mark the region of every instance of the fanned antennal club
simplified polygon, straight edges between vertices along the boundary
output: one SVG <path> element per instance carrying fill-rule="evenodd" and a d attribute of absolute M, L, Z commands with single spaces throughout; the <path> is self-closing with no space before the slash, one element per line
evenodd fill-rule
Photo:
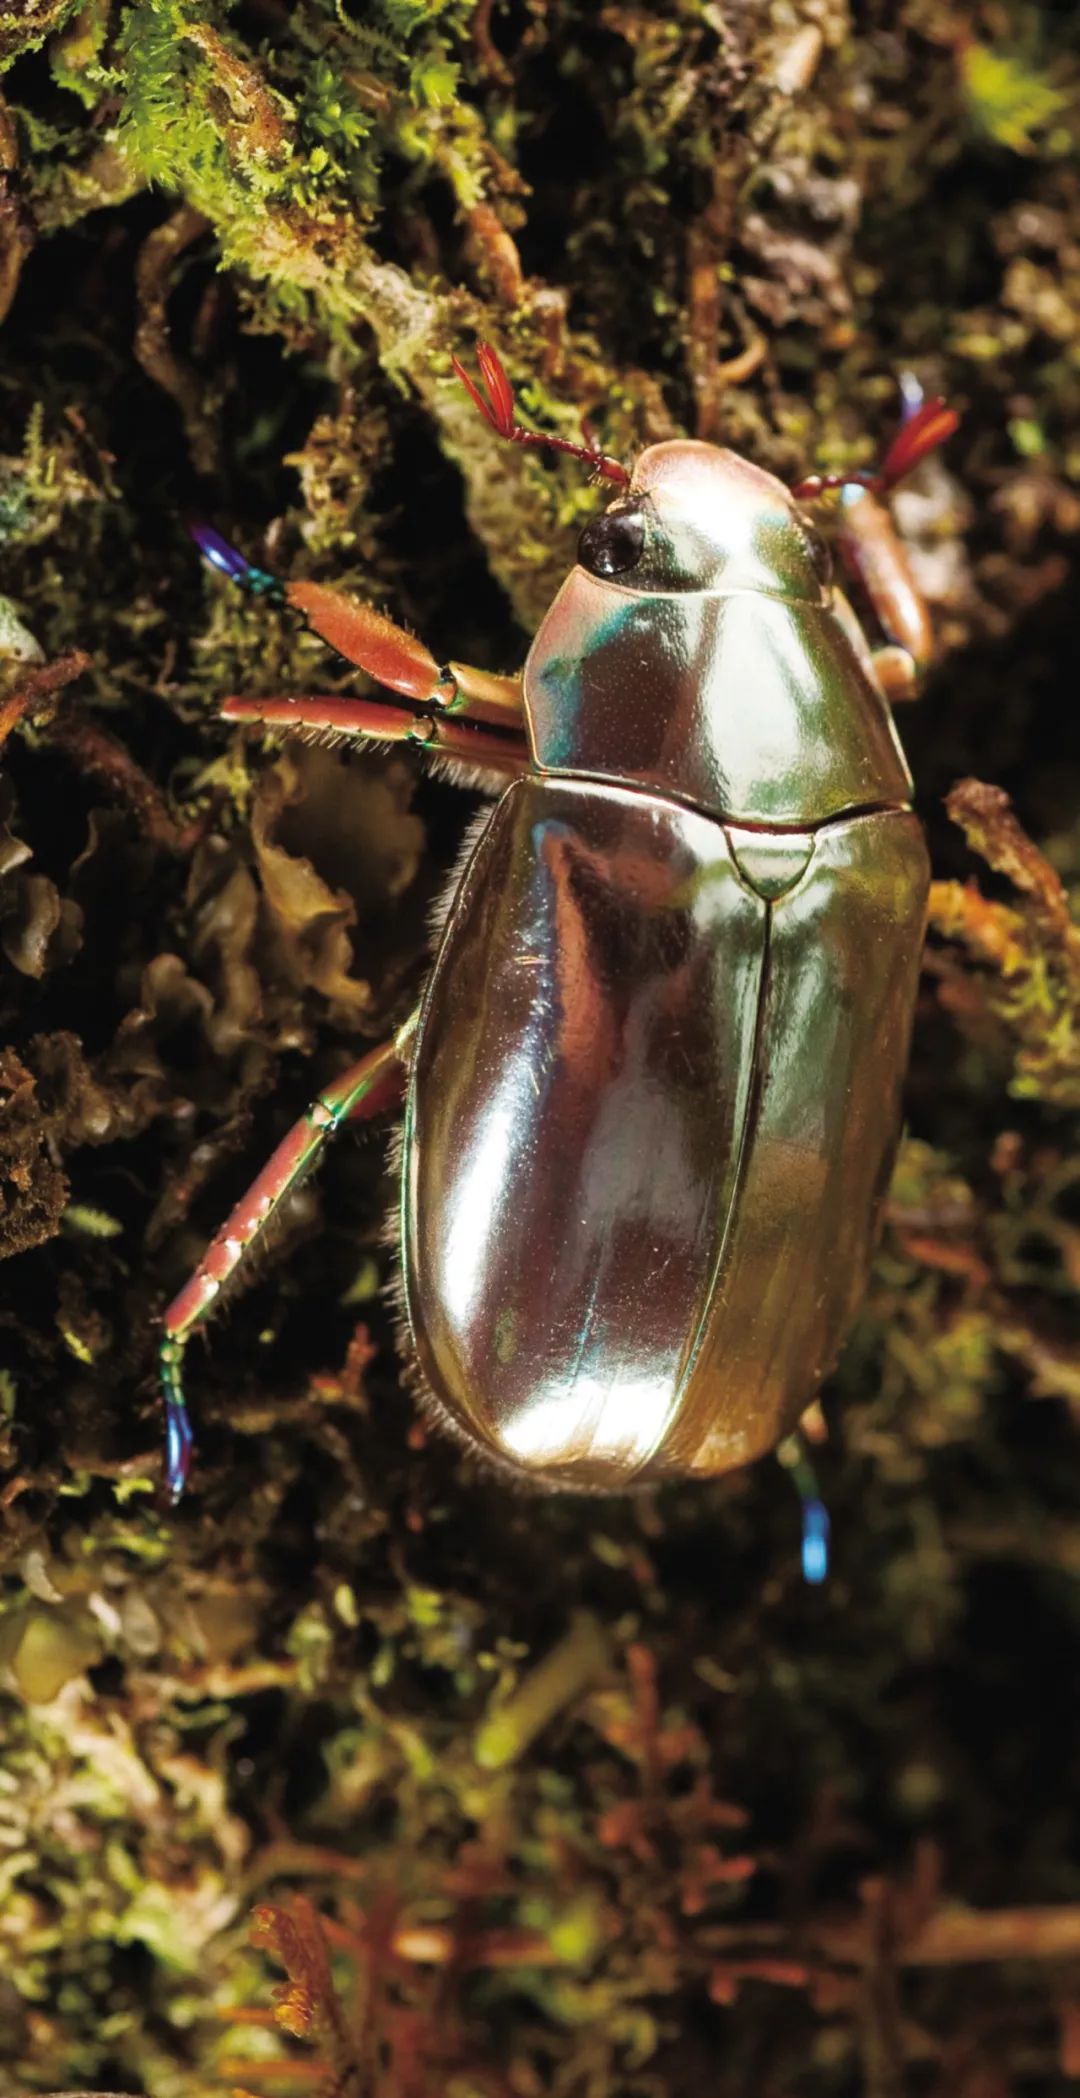
<path fill-rule="evenodd" d="M 490 344 L 478 343 L 476 354 L 484 389 L 483 393 L 455 355 L 451 359 L 455 373 L 466 389 L 476 408 L 491 428 L 506 441 L 533 448 L 550 448 L 586 462 L 597 475 L 624 487 L 629 484 L 629 473 L 621 463 L 588 443 L 579 444 L 567 439 L 529 429 L 516 421 L 512 387 L 498 354 Z"/>
<path fill-rule="evenodd" d="M 881 467 L 878 483 L 879 489 L 888 490 L 915 467 L 920 461 L 954 434 L 959 425 L 959 415 L 942 397 L 936 396 L 929 399 L 903 422 L 887 451 Z"/>
<path fill-rule="evenodd" d="M 796 500 L 813 500 L 827 491 L 850 486 L 862 487 L 875 494 L 885 494 L 926 456 L 952 436 L 959 425 L 959 415 L 941 396 L 935 396 L 927 400 L 905 419 L 891 443 L 879 468 L 831 475 L 812 474 L 793 486 L 791 491 Z"/>

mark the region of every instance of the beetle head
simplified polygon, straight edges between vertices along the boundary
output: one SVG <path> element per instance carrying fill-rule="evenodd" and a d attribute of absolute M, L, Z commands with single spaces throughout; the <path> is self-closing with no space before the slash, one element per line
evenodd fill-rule
<path fill-rule="evenodd" d="M 676 440 L 649 447 L 638 460 L 629 489 L 583 530 L 579 543 L 579 564 L 591 574 L 641 593 L 762 591 L 789 600 L 821 604 L 830 579 L 829 553 L 780 480 L 731 452 L 698 441 Z"/>
<path fill-rule="evenodd" d="M 642 595 L 759 593 L 797 603 L 822 605 L 829 601 L 831 561 L 825 541 L 796 504 L 851 484 L 883 494 L 956 429 L 959 418 L 941 397 L 910 402 L 904 422 L 878 470 L 809 475 L 789 490 L 778 479 L 729 451 L 695 440 L 666 441 L 646 449 L 631 476 L 620 462 L 599 450 L 586 424 L 584 444 L 518 424 L 511 385 L 497 352 L 488 344 L 476 346 L 484 392 L 454 356 L 451 365 L 484 419 L 505 441 L 532 448 L 551 448 L 588 462 L 596 477 L 615 481 L 622 491 L 606 512 L 586 525 L 579 542 L 579 566 L 593 577 Z"/>

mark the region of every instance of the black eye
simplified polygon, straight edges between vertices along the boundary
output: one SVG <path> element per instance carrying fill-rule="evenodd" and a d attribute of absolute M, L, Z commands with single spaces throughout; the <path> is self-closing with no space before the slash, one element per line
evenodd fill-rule
<path fill-rule="evenodd" d="M 831 583 L 833 574 L 833 564 L 831 550 L 821 534 L 814 525 L 802 520 L 805 534 L 814 568 L 822 587 L 827 589 Z"/>
<path fill-rule="evenodd" d="M 592 520 L 584 529 L 579 539 L 578 554 L 579 563 L 596 576 L 606 577 L 619 575 L 633 568 L 641 558 L 645 539 L 645 520 L 640 511 L 632 508 L 611 511 Z"/>

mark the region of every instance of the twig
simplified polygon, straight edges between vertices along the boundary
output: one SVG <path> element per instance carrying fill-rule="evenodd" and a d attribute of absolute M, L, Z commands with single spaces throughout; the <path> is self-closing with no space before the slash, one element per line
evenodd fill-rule
<path fill-rule="evenodd" d="M 894 1961 L 899 1968 L 938 1968 L 1019 1961 L 1062 1962 L 1080 1958 L 1080 1905 L 976 1911 L 944 1906 L 906 1937 L 899 1937 L 893 1948 Z M 802 1950 L 837 1966 L 860 1969 L 872 1965 L 876 1955 L 872 1928 L 864 1918 L 847 1924 L 811 1924 L 801 1938 Z M 707 1934 L 708 1950 L 741 1959 L 790 1947 L 792 1934 L 781 1925 L 753 1927 L 721 1926 Z"/>
<path fill-rule="evenodd" d="M 149 377 L 174 399 L 181 413 L 195 470 L 208 473 L 214 469 L 217 455 L 217 436 L 212 406 L 207 403 L 207 389 L 194 371 L 177 355 L 170 337 L 167 306 L 174 268 L 179 256 L 209 229 L 209 220 L 185 203 L 149 235 L 140 248 L 135 271 L 139 313 L 134 345 L 136 357 Z"/>
<path fill-rule="evenodd" d="M 83 773 L 101 785 L 113 797 L 127 803 L 137 817 L 147 838 L 173 852 L 182 849 L 184 839 L 160 792 L 123 744 L 78 709 L 69 709 L 60 714 L 48 729 L 50 742 L 61 749 Z"/>
<path fill-rule="evenodd" d="M 495 45 L 491 33 L 491 17 L 493 9 L 493 0 L 477 0 L 471 23 L 471 34 L 479 68 L 493 84 L 509 88 L 513 83 L 513 73 Z"/>
<path fill-rule="evenodd" d="M 0 322 L 6 317 L 16 294 L 23 265 L 34 243 L 34 227 L 28 211 L 16 188 L 18 165 L 18 139 L 14 122 L 2 97 L 0 97 Z"/>
<path fill-rule="evenodd" d="M 90 666 L 91 659 L 84 651 L 72 649 L 49 663 L 26 671 L 14 688 L 0 702 L 0 747 L 23 717 L 41 703 L 86 671 Z"/>

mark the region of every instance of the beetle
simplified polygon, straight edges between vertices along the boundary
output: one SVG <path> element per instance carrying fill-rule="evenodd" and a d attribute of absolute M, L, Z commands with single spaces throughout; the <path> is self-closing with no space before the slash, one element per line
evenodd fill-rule
<path fill-rule="evenodd" d="M 833 1363 L 862 1291 L 895 1149 L 927 901 L 929 862 L 889 701 L 914 693 L 930 650 L 925 613 L 882 499 L 895 480 L 955 427 L 956 415 L 936 399 L 909 416 L 878 473 L 810 478 L 792 489 L 737 454 L 689 439 L 651 445 L 632 472 L 596 449 L 522 428 L 497 354 L 478 347 L 486 395 L 453 360 L 478 409 L 505 439 L 574 452 L 618 492 L 581 533 L 577 561 L 539 627 L 519 679 L 438 662 L 421 642 L 349 595 L 309 582 L 278 583 L 205 526 L 195 532 L 207 560 L 234 579 L 292 605 L 327 642 L 407 702 L 343 696 L 225 700 L 227 720 L 412 743 L 476 772 L 497 789 L 453 881 L 423 1001 L 391 1040 L 347 1069 L 288 1134 L 165 1315 L 161 1352 L 171 1492 L 181 1492 L 192 1448 L 180 1376 L 185 1345 L 288 1192 L 337 1128 L 405 1098 L 400 1191 L 400 1292 L 406 1343 L 430 1411 L 486 1459 L 544 1487 L 619 1490 L 659 1477 L 717 1475 L 783 1448 Z M 842 488 L 843 545 L 886 634 L 875 652 L 831 575 L 827 546 L 800 505 Z M 824 1570 L 826 1518 L 808 1486 L 807 1574 Z"/>

